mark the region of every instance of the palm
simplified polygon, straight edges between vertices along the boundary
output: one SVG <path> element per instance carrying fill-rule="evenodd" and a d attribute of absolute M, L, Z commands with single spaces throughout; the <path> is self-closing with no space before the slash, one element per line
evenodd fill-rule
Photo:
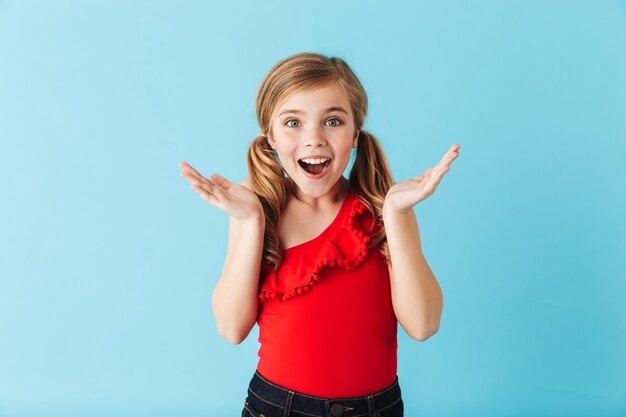
<path fill-rule="evenodd" d="M 209 179 L 205 178 L 196 170 L 187 163 L 183 162 L 179 164 L 183 170 L 180 175 L 186 179 L 191 183 L 191 187 L 204 199 L 216 207 L 229 215 L 242 221 L 257 217 L 264 212 L 258 196 L 244 186 L 232 182 L 217 174 L 212 174 Z"/>
<path fill-rule="evenodd" d="M 451 147 L 438 164 L 428 169 L 418 176 L 395 184 L 389 189 L 385 198 L 385 205 L 397 211 L 406 212 L 415 205 L 433 194 L 443 176 L 450 168 L 450 164 L 457 158 L 460 145 L 456 144 Z"/>

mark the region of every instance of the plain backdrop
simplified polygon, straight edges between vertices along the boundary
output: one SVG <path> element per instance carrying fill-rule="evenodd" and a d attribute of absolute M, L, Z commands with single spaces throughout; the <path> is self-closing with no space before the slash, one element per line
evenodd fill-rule
<path fill-rule="evenodd" d="M 211 308 L 211 294 L 221 272 L 226 251 L 228 216 L 198 196 L 180 175 L 179 161 L 187 161 L 208 177 L 214 171 L 237 183 L 247 176 L 245 157 L 250 142 L 259 132 L 253 103 L 259 84 L 272 65 L 291 54 L 308 51 L 345 58 L 368 91 L 370 106 L 365 128 L 380 138 L 397 182 L 418 175 L 439 161 L 451 144 L 460 143 L 460 154 L 432 197 L 415 206 L 424 253 L 445 294 L 440 332 L 421 344 L 399 329 L 398 375 L 408 416 L 626 416 L 626 164 L 626 1 L 314 1 L 0 1 L 0 417 L 63 416 L 238 416 L 258 360 L 258 326 L 241 345 L 233 345 L 218 336 Z"/>

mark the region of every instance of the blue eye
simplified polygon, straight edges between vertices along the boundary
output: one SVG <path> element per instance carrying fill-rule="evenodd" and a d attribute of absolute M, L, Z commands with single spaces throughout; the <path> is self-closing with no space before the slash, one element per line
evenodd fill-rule
<path fill-rule="evenodd" d="M 342 124 L 341 120 L 340 120 L 336 118 L 331 118 L 333 119 L 328 119 L 327 123 L 332 121 L 337 122 L 334 124 L 329 125 L 333 127 L 334 127 L 338 126 Z M 292 122 L 299 124 L 299 122 L 295 119 L 291 119 L 285 122 L 285 124 L 289 127 L 297 127 L 297 125 L 289 124 Z"/>

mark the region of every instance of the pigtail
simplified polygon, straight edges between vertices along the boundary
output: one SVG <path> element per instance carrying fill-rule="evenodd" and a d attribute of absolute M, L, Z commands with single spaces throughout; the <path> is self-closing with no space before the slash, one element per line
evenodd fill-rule
<path fill-rule="evenodd" d="M 259 135 L 252 141 L 247 154 L 247 167 L 252 189 L 259 198 L 264 211 L 266 220 L 265 224 L 264 245 L 262 260 L 273 265 L 276 271 L 282 262 L 282 251 L 278 234 L 278 219 L 284 208 L 290 187 L 289 179 L 285 178 L 285 171 L 276 160 L 274 151 L 268 143 L 265 135 Z"/>
<path fill-rule="evenodd" d="M 388 191 L 394 183 L 387 159 L 379 142 L 371 133 L 361 129 L 359 134 L 355 162 L 350 172 L 349 179 L 352 188 L 362 196 L 363 203 L 367 206 L 374 215 L 376 222 L 372 223 L 372 229 L 376 223 L 383 225 L 382 210 L 385 198 Z M 386 262 L 390 264 L 390 255 L 384 225 L 371 239 L 369 246 L 378 247 Z"/>

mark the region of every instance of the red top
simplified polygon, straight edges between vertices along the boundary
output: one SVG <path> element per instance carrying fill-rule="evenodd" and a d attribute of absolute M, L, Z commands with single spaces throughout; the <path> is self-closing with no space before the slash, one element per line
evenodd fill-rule
<path fill-rule="evenodd" d="M 394 382 L 397 370 L 397 322 L 392 305 L 388 267 L 378 249 L 366 247 L 371 237 L 378 229 L 379 225 L 367 232 L 375 217 L 349 190 L 337 216 L 318 237 L 284 250 L 282 266 L 276 271 L 266 262 L 261 263 L 259 327 L 259 341 L 261 345 L 257 370 L 263 376 L 281 386 L 310 395 L 330 398 L 362 396 L 381 390 Z"/>

